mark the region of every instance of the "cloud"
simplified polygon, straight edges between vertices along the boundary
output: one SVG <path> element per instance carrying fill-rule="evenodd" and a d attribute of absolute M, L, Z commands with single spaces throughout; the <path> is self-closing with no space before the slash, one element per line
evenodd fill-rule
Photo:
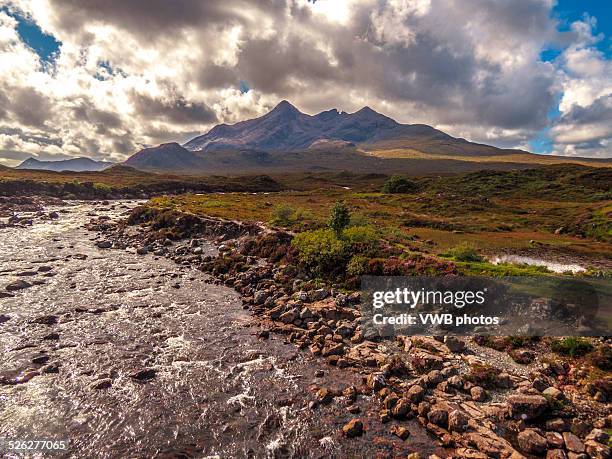
<path fill-rule="evenodd" d="M 590 16 L 573 24 L 569 32 L 559 32 L 551 13 L 554 1 L 548 0 L 286 0 L 191 0 L 136 2 L 113 0 L 4 0 L 10 11 L 28 18 L 61 43 L 59 54 L 47 68 L 17 34 L 17 20 L 0 10 L 0 132 L 18 128 L 25 132 L 7 134 L 22 153 L 85 155 L 120 160 L 145 145 L 190 138 L 221 122 L 231 123 L 263 114 L 281 99 L 288 99 L 309 114 L 334 107 L 351 112 L 366 104 L 403 122 L 431 124 L 457 136 L 505 147 L 522 146 L 544 128 L 550 127 L 557 153 L 600 155 L 608 149 L 598 120 L 586 122 L 583 117 L 605 116 L 591 104 L 610 93 L 610 62 L 593 47 L 602 38 L 594 33 L 595 21 Z M 540 52 L 552 42 L 565 49 L 555 62 L 541 62 Z M 561 97 L 559 118 L 551 127 L 550 110 Z M 575 143 L 570 142 L 572 126 L 582 130 Z M 240 91 L 242 81 L 251 89 Z M 60 138 L 62 143 L 41 141 Z"/>

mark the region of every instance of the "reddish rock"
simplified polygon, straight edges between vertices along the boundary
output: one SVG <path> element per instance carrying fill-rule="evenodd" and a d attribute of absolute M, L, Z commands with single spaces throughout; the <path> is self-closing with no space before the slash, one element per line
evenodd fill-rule
<path fill-rule="evenodd" d="M 363 434 L 363 422 L 359 419 L 353 419 L 346 424 L 342 428 L 343 433 L 349 438 L 360 436 Z"/>
<path fill-rule="evenodd" d="M 531 429 L 526 429 L 519 433 L 517 438 L 519 446 L 524 452 L 534 454 L 542 454 L 546 452 L 547 448 L 547 442 L 545 438 L 538 434 L 535 430 Z"/>

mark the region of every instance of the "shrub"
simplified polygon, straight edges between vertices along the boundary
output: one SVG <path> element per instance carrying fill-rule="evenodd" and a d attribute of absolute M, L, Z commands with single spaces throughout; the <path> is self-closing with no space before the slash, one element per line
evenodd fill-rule
<path fill-rule="evenodd" d="M 384 184 L 382 188 L 382 192 L 386 194 L 409 193 L 414 191 L 417 189 L 417 185 L 412 181 L 402 176 L 394 175 L 387 180 Z"/>
<path fill-rule="evenodd" d="M 374 255 L 379 245 L 379 236 L 376 230 L 369 226 L 355 226 L 345 229 L 342 234 L 342 238 L 351 246 L 352 253 L 356 253 Z"/>
<path fill-rule="evenodd" d="M 478 254 L 474 247 L 467 243 L 463 243 L 449 250 L 445 255 L 452 257 L 454 260 L 464 262 L 482 262 L 483 258 Z"/>
<path fill-rule="evenodd" d="M 589 359 L 592 364 L 598 368 L 604 371 L 612 371 L 612 346 L 608 345 L 603 345 L 597 349 L 590 355 Z"/>
<path fill-rule="evenodd" d="M 370 260 L 366 257 L 362 255 L 354 255 L 350 260 L 347 267 L 347 273 L 351 276 L 359 276 L 368 273 L 369 263 Z"/>
<path fill-rule="evenodd" d="M 551 347 L 552 351 L 560 354 L 575 357 L 584 355 L 590 352 L 593 348 L 593 346 L 589 340 L 579 337 L 564 337 L 566 338 L 559 339 L 552 342 Z"/>
<path fill-rule="evenodd" d="M 350 212 L 348 208 L 345 203 L 341 202 L 336 202 L 332 208 L 328 225 L 335 233 L 337 237 L 340 237 L 341 233 L 349 225 L 350 221 Z"/>
<path fill-rule="evenodd" d="M 282 204 L 277 206 L 273 209 L 271 218 L 270 219 L 270 223 L 277 226 L 285 226 L 283 227 L 291 226 L 295 219 L 295 211 L 293 207 L 286 205 Z"/>
<path fill-rule="evenodd" d="M 320 230 L 303 232 L 296 235 L 291 243 L 299 252 L 299 260 L 318 274 L 329 274 L 345 268 L 348 254 L 348 248 L 346 243 L 338 238 L 333 230 L 329 229 L 322 229 Z"/>

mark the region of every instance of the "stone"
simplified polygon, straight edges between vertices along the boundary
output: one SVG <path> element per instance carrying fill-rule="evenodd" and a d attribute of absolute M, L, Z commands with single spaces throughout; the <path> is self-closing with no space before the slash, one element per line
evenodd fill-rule
<path fill-rule="evenodd" d="M 390 410 L 391 409 L 396 405 L 399 400 L 399 398 L 395 393 L 391 393 L 384 399 L 383 404 L 385 408 Z"/>
<path fill-rule="evenodd" d="M 392 416 L 398 419 L 402 419 L 406 417 L 410 410 L 410 403 L 405 399 L 401 398 L 396 404 L 392 410 Z"/>
<path fill-rule="evenodd" d="M 112 243 L 109 241 L 100 241 L 96 243 L 96 246 L 101 249 L 109 249 L 112 247 Z"/>
<path fill-rule="evenodd" d="M 524 452 L 534 454 L 542 454 L 546 452 L 547 448 L 547 442 L 545 438 L 540 435 L 533 429 L 526 429 L 518 434 L 517 439 L 519 446 Z"/>
<path fill-rule="evenodd" d="M 343 433 L 349 438 L 360 436 L 363 434 L 363 422 L 359 419 L 353 419 L 346 424 L 342 428 Z"/>
<path fill-rule="evenodd" d="M 466 346 L 465 342 L 453 336 L 445 336 L 444 339 L 444 344 L 446 345 L 450 352 L 454 353 L 458 353 L 463 351 L 464 350 Z"/>
<path fill-rule="evenodd" d="M 448 416 L 449 418 L 448 412 L 444 409 L 434 406 L 430 410 L 427 415 L 428 420 L 432 423 L 440 427 L 447 428 L 448 424 Z"/>
<path fill-rule="evenodd" d="M 567 456 L 564 450 L 560 449 L 551 449 L 547 451 L 546 459 L 567 459 Z"/>
<path fill-rule="evenodd" d="M 386 382 L 384 376 L 381 374 L 370 374 L 367 378 L 366 383 L 368 388 L 376 392 L 386 386 Z"/>
<path fill-rule="evenodd" d="M 91 383 L 90 388 L 96 390 L 100 390 L 110 388 L 112 385 L 112 380 L 109 378 L 103 378 L 98 380 Z"/>
<path fill-rule="evenodd" d="M 323 357 L 334 356 L 339 356 L 344 354 L 344 345 L 341 343 L 335 343 L 333 344 L 329 344 L 325 346 L 322 350 L 321 354 Z"/>
<path fill-rule="evenodd" d="M 32 286 L 33 285 L 28 282 L 23 280 L 18 280 L 8 284 L 5 288 L 8 292 L 13 291 L 23 290 L 28 288 Z"/>
<path fill-rule="evenodd" d="M 563 432 L 563 437 L 565 444 L 566 448 L 570 451 L 577 453 L 581 453 L 585 452 L 585 445 L 577 436 L 570 432 Z"/>
<path fill-rule="evenodd" d="M 612 458 L 612 454 L 611 450 L 609 446 L 590 440 L 585 443 L 586 451 L 591 458 L 596 459 L 608 459 Z"/>
<path fill-rule="evenodd" d="M 546 412 L 548 408 L 548 402 L 545 397 L 538 395 L 515 394 L 508 397 L 507 401 L 510 415 L 516 419 L 520 419 L 529 420 L 538 418 Z"/>
<path fill-rule="evenodd" d="M 547 430 L 553 431 L 556 432 L 562 432 L 567 431 L 569 430 L 569 426 L 567 422 L 563 419 L 561 418 L 552 418 L 554 419 L 547 420 L 545 425 Z"/>
<path fill-rule="evenodd" d="M 564 397 L 562 392 L 558 389 L 554 387 L 549 387 L 543 391 L 543 395 L 557 400 L 561 399 Z"/>
<path fill-rule="evenodd" d="M 468 423 L 469 418 L 468 418 L 467 414 L 462 411 L 458 410 L 454 410 L 449 413 L 448 418 L 448 430 L 452 432 L 452 431 L 457 432 L 462 432 L 466 430 Z"/>
<path fill-rule="evenodd" d="M 410 435 L 409 431 L 406 427 L 402 426 L 395 426 L 391 429 L 391 433 L 396 436 L 402 440 L 406 440 Z"/>
<path fill-rule="evenodd" d="M 595 441 L 600 443 L 605 444 L 607 443 L 610 437 L 608 433 L 601 429 L 597 428 L 591 431 L 587 436 L 585 440 L 588 441 Z"/>
<path fill-rule="evenodd" d="M 556 448 L 563 448 L 564 444 L 564 441 L 562 435 L 558 432 L 545 432 L 545 437 L 549 446 L 549 447 Z"/>
<path fill-rule="evenodd" d="M 475 386 L 470 389 L 470 393 L 472 400 L 479 402 L 483 402 L 486 400 L 487 396 L 486 390 L 479 386 Z"/>
<path fill-rule="evenodd" d="M 392 415 L 391 411 L 387 409 L 384 409 L 379 412 L 379 421 L 380 419 L 381 423 L 385 423 L 390 421 L 392 417 Z"/>
<path fill-rule="evenodd" d="M 405 396 L 409 401 L 410 403 L 417 404 L 422 401 L 424 396 L 425 392 L 424 388 L 418 385 L 414 385 L 410 387 Z"/>
<path fill-rule="evenodd" d="M 325 388 L 322 388 L 317 391 L 315 395 L 318 402 L 324 404 L 329 404 L 333 399 L 333 395 L 329 390 Z"/>
<path fill-rule="evenodd" d="M 146 369 L 141 369 L 133 372 L 130 376 L 133 379 L 140 381 L 146 381 L 152 379 L 156 376 L 156 372 L 154 369 L 148 368 L 144 368 Z"/>

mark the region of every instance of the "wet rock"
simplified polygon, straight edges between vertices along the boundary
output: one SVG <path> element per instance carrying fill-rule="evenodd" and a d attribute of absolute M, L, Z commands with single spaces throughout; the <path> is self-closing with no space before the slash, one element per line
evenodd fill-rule
<path fill-rule="evenodd" d="M 513 418 L 528 420 L 535 419 L 543 415 L 548 410 L 548 402 L 545 397 L 538 395 L 532 395 L 516 394 L 508 397 L 507 401 L 510 414 Z"/>
<path fill-rule="evenodd" d="M 543 391 L 543 395 L 554 399 L 559 400 L 563 398 L 564 397 L 562 392 L 558 389 L 554 387 L 549 387 Z"/>
<path fill-rule="evenodd" d="M 449 414 L 445 409 L 438 407 L 434 405 L 430 410 L 427 415 L 428 420 L 432 423 L 438 426 L 445 428 L 448 426 L 448 420 Z"/>
<path fill-rule="evenodd" d="M 612 453 L 610 447 L 595 441 L 590 440 L 585 443 L 587 453 L 591 458 L 596 459 L 608 459 L 612 458 Z"/>
<path fill-rule="evenodd" d="M 156 372 L 154 369 L 148 368 L 144 368 L 146 369 L 142 369 L 135 371 L 129 375 L 132 379 L 140 381 L 146 381 L 152 379 L 156 376 Z"/>
<path fill-rule="evenodd" d="M 396 436 L 402 440 L 406 440 L 410 435 L 409 431 L 406 427 L 402 426 L 395 426 L 391 429 L 391 433 Z"/>
<path fill-rule="evenodd" d="M 343 433 L 349 438 L 360 436 L 363 434 L 363 422 L 359 419 L 353 419 L 346 424 L 342 428 Z"/>
<path fill-rule="evenodd" d="M 449 431 L 462 432 L 466 430 L 468 423 L 468 416 L 463 412 L 459 410 L 452 410 L 448 416 L 448 427 Z"/>
<path fill-rule="evenodd" d="M 109 378 L 103 378 L 98 380 L 91 383 L 90 388 L 96 390 L 100 390 L 110 388 L 112 385 L 112 380 Z"/>
<path fill-rule="evenodd" d="M 401 398 L 395 405 L 391 411 L 394 418 L 401 419 L 405 418 L 408 414 L 410 411 L 410 403 L 405 399 Z"/>
<path fill-rule="evenodd" d="M 47 325 L 53 325 L 58 323 L 58 317 L 54 315 L 43 315 L 31 321 L 33 323 Z"/>
<path fill-rule="evenodd" d="M 585 452 L 585 445 L 577 436 L 570 432 L 563 432 L 563 437 L 565 444 L 566 448 L 570 451 L 577 453 L 581 453 Z"/>
<path fill-rule="evenodd" d="M 447 347 L 452 353 L 457 353 L 462 352 L 465 348 L 465 342 L 453 336 L 445 336 L 444 339 L 444 343 Z"/>
<path fill-rule="evenodd" d="M 96 246 L 100 249 L 110 249 L 112 246 L 112 242 L 110 241 L 100 241 L 96 243 Z"/>
<path fill-rule="evenodd" d="M 316 392 L 315 396 L 318 402 L 324 404 L 330 404 L 333 399 L 334 398 L 332 392 L 325 388 L 321 388 Z"/>
<path fill-rule="evenodd" d="M 540 435 L 533 429 L 526 429 L 519 433 L 517 437 L 518 444 L 522 451 L 533 454 L 542 454 L 546 452 L 547 448 L 547 442 L 545 438 Z"/>
<path fill-rule="evenodd" d="M 567 456 L 564 450 L 560 449 L 551 449 L 547 451 L 546 459 L 567 459 Z"/>
<path fill-rule="evenodd" d="M 381 374 L 370 374 L 367 378 L 366 384 L 369 389 L 376 392 L 383 388 L 384 387 L 386 387 L 386 381 L 383 375 Z"/>
<path fill-rule="evenodd" d="M 487 399 L 487 395 L 486 390 L 479 386 L 475 386 L 470 389 L 470 393 L 472 400 L 479 402 L 483 402 Z"/>
<path fill-rule="evenodd" d="M 406 397 L 410 403 L 419 404 L 417 403 L 421 402 L 425 394 L 425 389 L 422 387 L 418 385 L 414 385 L 406 392 Z"/>
<path fill-rule="evenodd" d="M 13 291 L 17 291 L 29 288 L 33 285 L 28 282 L 23 280 L 18 280 L 9 284 L 4 288 L 9 292 Z"/>

